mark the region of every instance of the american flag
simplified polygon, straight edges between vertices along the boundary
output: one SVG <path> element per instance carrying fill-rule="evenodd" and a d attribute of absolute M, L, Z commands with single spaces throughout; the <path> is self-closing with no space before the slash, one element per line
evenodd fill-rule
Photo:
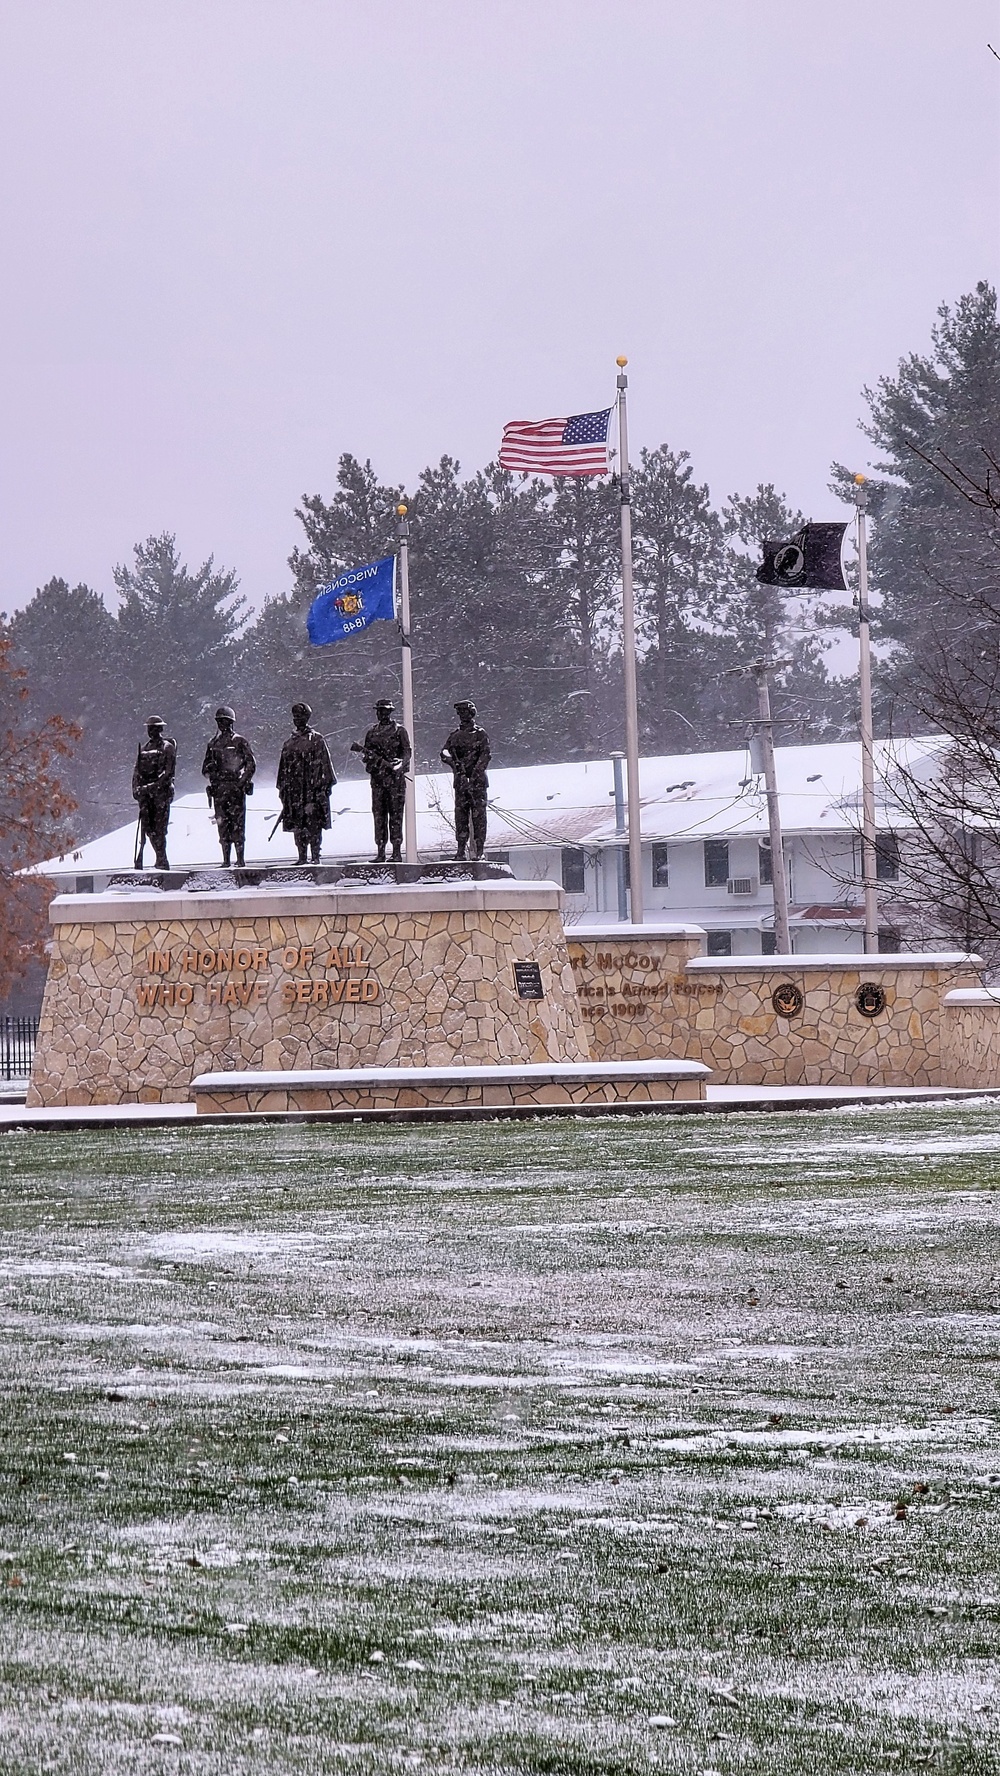
<path fill-rule="evenodd" d="M 499 458 L 501 468 L 561 476 L 601 476 L 608 472 L 607 440 L 611 408 L 603 410 L 539 422 L 512 421 L 505 425 Z"/>

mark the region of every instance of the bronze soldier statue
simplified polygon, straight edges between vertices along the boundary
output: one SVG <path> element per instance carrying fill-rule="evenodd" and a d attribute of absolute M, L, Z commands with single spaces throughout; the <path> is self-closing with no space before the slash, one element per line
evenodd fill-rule
<path fill-rule="evenodd" d="M 487 771 L 491 755 L 488 734 L 478 723 L 476 705 L 468 699 L 454 704 L 460 725 L 449 734 L 440 756 L 453 772 L 455 802 L 456 858 L 465 860 L 469 844 L 471 824 L 472 856 L 476 860 L 483 856 L 486 841 L 488 776 Z"/>
<path fill-rule="evenodd" d="M 236 866 L 245 867 L 245 805 L 247 795 L 252 794 L 256 762 L 248 741 L 235 732 L 235 711 L 224 706 L 215 711 L 218 733 L 209 740 L 201 772 L 209 779 L 206 791 L 209 805 L 214 805 L 216 825 L 225 867 L 230 865 L 232 847 L 236 849 Z"/>
<path fill-rule="evenodd" d="M 385 861 L 387 839 L 392 841 L 391 861 L 402 861 L 402 837 L 406 776 L 411 760 L 411 744 L 406 730 L 392 719 L 395 704 L 387 700 L 379 700 L 376 705 L 377 723 L 368 729 L 363 743 L 352 743 L 351 752 L 361 752 L 365 768 L 370 776 L 375 836 L 377 849 L 376 861 Z"/>
<path fill-rule="evenodd" d="M 148 838 L 153 847 L 155 868 L 166 870 L 170 868 L 166 852 L 166 839 L 171 802 L 173 798 L 176 761 L 176 745 L 172 738 L 164 736 L 165 721 L 159 717 L 150 717 L 147 722 L 148 741 L 139 745 L 132 780 L 132 794 L 138 805 L 138 830 L 135 855 L 135 867 L 142 870 L 145 845 Z"/>
<path fill-rule="evenodd" d="M 309 853 L 313 862 L 320 862 L 323 831 L 331 828 L 330 791 L 337 779 L 325 738 L 310 725 L 311 709 L 305 702 L 296 702 L 291 710 L 295 731 L 284 743 L 280 757 L 276 786 L 282 806 L 282 829 L 294 833 L 299 864 L 306 863 Z"/>

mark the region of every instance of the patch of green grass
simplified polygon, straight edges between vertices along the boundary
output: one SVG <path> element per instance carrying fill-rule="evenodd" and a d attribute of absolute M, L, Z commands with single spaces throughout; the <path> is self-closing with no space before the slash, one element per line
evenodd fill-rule
<path fill-rule="evenodd" d="M 1000 1125 L 994 1108 L 873 1113 L 385 1128 L 278 1127 L 9 1137 L 0 1176 L 5 1436 L 0 1441 L 0 1772 L 277 1772 L 404 1770 L 533 1773 L 766 1770 L 776 1776 L 930 1770 L 993 1776 L 1000 1752 L 997 1423 Z"/>

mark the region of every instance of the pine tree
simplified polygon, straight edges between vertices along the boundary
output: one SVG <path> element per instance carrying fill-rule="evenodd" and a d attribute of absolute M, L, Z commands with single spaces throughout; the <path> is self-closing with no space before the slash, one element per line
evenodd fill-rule
<path fill-rule="evenodd" d="M 604 755 L 623 740 L 619 499 L 617 485 L 511 476 L 494 465 L 467 478 L 448 456 L 423 471 L 409 500 L 412 634 L 418 768 L 435 768 L 457 696 L 473 696 L 494 738 L 497 764 Z M 643 745 L 656 751 L 702 749 L 733 744 L 733 726 L 749 715 L 744 685 L 726 675 L 778 638 L 791 657 L 787 690 L 803 733 L 831 731 L 830 690 L 818 637 L 791 634 L 789 608 L 754 579 L 762 537 L 794 530 L 801 522 L 769 487 L 716 513 L 706 487 L 695 484 L 688 456 L 664 448 L 643 454 L 636 470 L 633 507 L 640 652 L 640 711 Z M 358 770 L 346 747 L 367 727 L 375 698 L 400 695 L 398 632 L 382 622 L 347 643 L 314 650 L 307 640 L 306 613 L 317 590 L 344 570 L 394 551 L 400 490 L 380 482 L 369 464 L 343 456 L 332 501 L 310 495 L 297 511 L 306 537 L 290 558 L 296 584 L 288 595 L 270 600 L 242 639 L 239 678 L 243 696 L 274 743 L 287 727 L 290 702 L 304 696 L 333 747 L 338 769 Z"/>
<path fill-rule="evenodd" d="M 78 809 L 75 824 L 78 839 L 84 842 L 113 824 L 131 818 L 130 778 L 134 748 L 132 713 L 122 698 L 117 623 L 99 596 L 83 583 L 71 588 L 65 580 L 54 577 L 10 620 L 9 631 L 17 664 L 25 670 L 25 714 L 37 726 L 57 716 L 80 727 L 80 740 L 61 768 L 61 776 Z"/>
<path fill-rule="evenodd" d="M 305 546 L 296 545 L 289 560 L 295 581 L 291 592 L 269 599 L 241 639 L 237 673 L 242 699 L 255 713 L 259 758 L 264 771 L 276 767 L 282 741 L 291 730 L 290 704 L 303 699 L 313 710 L 313 722 L 327 737 L 338 773 L 356 774 L 360 767 L 348 747 L 371 724 L 375 699 L 386 696 L 400 699 L 399 638 L 395 627 L 381 621 L 349 641 L 317 649 L 310 644 L 305 623 L 309 607 L 318 590 L 348 568 L 371 562 L 394 552 L 397 532 L 396 508 L 402 491 L 379 482 L 370 464 L 345 453 L 339 460 L 336 492 L 327 504 L 319 494 L 305 496 L 295 514 L 305 532 Z"/>
<path fill-rule="evenodd" d="M 238 593 L 238 579 L 232 570 L 215 570 L 213 557 L 192 573 L 179 559 L 175 536 L 166 532 L 134 547 L 134 566 L 116 566 L 114 576 L 120 600 L 117 624 L 121 662 L 133 727 L 139 732 L 150 714 L 162 715 L 178 744 L 178 780 L 187 789 L 200 784 L 200 765 L 206 740 L 214 730 L 214 708 L 232 702 L 237 644 L 245 619 L 246 602 Z"/>
<path fill-rule="evenodd" d="M 296 591 L 307 594 L 310 601 L 318 588 L 348 568 L 386 556 L 394 548 L 396 536 L 396 506 L 402 498 L 402 490 L 379 483 L 369 460 L 363 464 L 347 452 L 339 458 L 336 493 L 328 505 L 319 495 L 305 496 L 296 514 L 305 529 L 307 549 L 295 548 L 290 559 Z"/>
<path fill-rule="evenodd" d="M 656 450 L 643 450 L 633 474 L 633 533 L 638 643 L 640 648 L 640 730 L 643 747 L 656 753 L 704 748 L 710 744 L 705 716 L 712 703 L 711 685 L 717 670 L 718 627 L 726 564 L 722 522 L 712 507 L 708 487 L 695 484 L 688 452 L 672 452 L 665 444 Z"/>
<path fill-rule="evenodd" d="M 494 466 L 463 481 L 456 461 L 446 458 L 421 475 L 413 502 L 414 672 L 422 706 L 437 714 L 436 751 L 454 721 L 454 699 L 471 695 L 494 739 L 497 763 L 532 762 L 540 756 L 571 756 L 580 746 L 580 726 L 587 718 L 577 710 L 582 668 L 564 593 L 549 567 L 552 535 L 541 482 L 513 477 Z"/>
<path fill-rule="evenodd" d="M 882 602 L 875 612 L 879 630 L 893 645 L 881 674 L 883 727 L 942 736 L 934 770 L 896 764 L 892 791 L 906 816 L 905 867 L 897 898 L 910 934 L 943 930 L 984 956 L 992 973 L 1000 960 L 997 833 L 1000 829 L 1000 328 L 995 290 L 983 281 L 952 309 L 942 305 L 932 336 L 932 355 L 905 358 L 895 379 L 884 378 L 868 396 L 871 412 L 869 434 L 885 453 L 878 471 L 889 478 L 868 483 L 873 518 L 872 577 Z M 835 465 L 836 485 L 848 497 L 853 493 L 847 468 Z"/>
<path fill-rule="evenodd" d="M 798 597 L 756 580 L 765 541 L 790 537 L 806 523 L 802 513 L 791 509 L 772 484 L 760 484 L 751 496 L 730 495 L 722 510 L 723 528 L 729 544 L 726 587 L 720 614 L 719 677 L 717 681 L 718 713 L 724 712 L 730 738 L 739 731 L 729 724 L 755 711 L 754 698 L 745 681 L 730 675 L 735 667 L 761 660 L 776 663 L 771 700 L 778 745 L 848 736 L 856 725 L 854 682 L 829 677 L 824 658 L 830 647 L 827 618 L 819 593 L 809 593 Z"/>
<path fill-rule="evenodd" d="M 543 530 L 556 561 L 548 589 L 557 607 L 565 607 L 578 664 L 575 683 L 569 689 L 574 708 L 567 718 L 573 739 L 567 756 L 593 756 L 623 745 L 620 657 L 621 611 L 620 505 L 617 484 L 582 478 L 556 480 L 544 507 Z"/>
<path fill-rule="evenodd" d="M 409 500 L 412 640 L 416 715 L 415 754 L 419 768 L 439 768 L 438 750 L 454 721 L 454 700 L 472 695 L 497 741 L 497 762 L 535 762 L 540 757 L 572 756 L 587 749 L 580 660 L 565 588 L 552 568 L 558 545 L 541 482 L 512 477 L 495 467 L 464 479 L 457 461 L 448 457 L 423 471 Z M 305 499 L 297 512 L 306 540 L 290 557 L 296 585 L 287 597 L 270 600 L 244 638 L 239 680 L 257 707 L 268 710 L 268 725 L 287 724 L 289 701 L 304 695 L 331 744 L 338 769 L 358 769 L 346 748 L 371 723 L 373 702 L 382 695 L 400 699 L 399 637 L 392 625 L 379 623 L 346 643 L 315 650 L 306 639 L 306 612 L 317 590 L 346 568 L 394 552 L 401 490 L 379 483 L 370 464 L 345 455 L 339 464 L 337 492 L 328 504 L 318 494 Z"/>
<path fill-rule="evenodd" d="M 893 644 L 882 672 L 883 722 L 891 715 L 897 729 L 925 726 L 930 683 L 944 664 L 979 646 L 982 631 L 994 627 L 983 608 L 996 607 L 996 556 L 990 531 L 961 488 L 964 477 L 980 480 L 1000 461 L 1000 327 L 995 289 L 982 281 L 953 307 L 940 306 L 929 355 L 911 354 L 901 362 L 895 378 L 886 377 L 865 393 L 871 415 L 866 431 L 884 457 L 868 487 L 873 530 L 870 560 L 873 588 L 878 596 L 873 635 Z M 834 465 L 836 489 L 849 498 L 851 474 L 845 466 Z"/>

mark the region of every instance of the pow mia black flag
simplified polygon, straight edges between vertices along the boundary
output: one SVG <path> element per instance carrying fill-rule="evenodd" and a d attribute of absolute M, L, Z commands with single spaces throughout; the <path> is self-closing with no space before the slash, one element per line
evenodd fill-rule
<path fill-rule="evenodd" d="M 789 539 L 781 541 L 766 540 L 763 545 L 764 560 L 756 575 L 757 581 L 791 590 L 812 588 L 848 591 L 841 563 L 841 552 L 846 523 L 809 523 Z"/>

